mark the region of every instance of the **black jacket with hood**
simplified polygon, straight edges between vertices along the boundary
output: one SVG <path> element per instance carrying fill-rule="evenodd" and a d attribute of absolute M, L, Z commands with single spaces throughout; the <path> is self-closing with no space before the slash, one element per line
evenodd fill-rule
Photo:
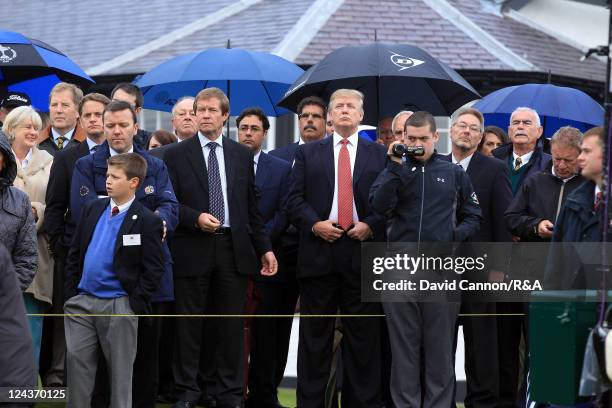
<path fill-rule="evenodd" d="M 4 133 L 0 132 L 0 153 L 3 157 L 3 165 L 0 171 L 0 243 L 4 245 L 10 254 L 18 280 L 21 291 L 25 291 L 32 281 L 37 269 L 37 245 L 36 228 L 29 198 L 26 194 L 12 185 L 17 173 L 17 165 L 8 140 Z"/>

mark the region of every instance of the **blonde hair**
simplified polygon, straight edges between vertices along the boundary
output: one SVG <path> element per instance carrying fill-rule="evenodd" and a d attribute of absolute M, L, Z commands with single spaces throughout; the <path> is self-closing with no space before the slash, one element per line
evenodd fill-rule
<path fill-rule="evenodd" d="M 69 91 L 72 93 L 72 97 L 75 107 L 79 106 L 84 95 L 82 90 L 74 84 L 63 82 L 59 82 L 52 88 L 49 94 L 49 104 L 51 104 L 51 99 L 54 94 L 65 91 Z"/>
<path fill-rule="evenodd" d="M 6 135 L 11 143 L 15 138 L 14 131 L 17 127 L 28 119 L 31 119 L 32 123 L 37 131 L 42 130 L 42 121 L 39 114 L 37 113 L 35 109 L 30 106 L 22 106 L 14 109 L 7 115 L 3 124 L 2 130 Z"/>
<path fill-rule="evenodd" d="M 352 89 L 338 89 L 331 94 L 329 104 L 329 109 L 327 110 L 332 110 L 334 100 L 339 97 L 349 97 L 359 99 L 361 104 L 360 108 L 363 113 L 364 94 L 358 90 Z"/>

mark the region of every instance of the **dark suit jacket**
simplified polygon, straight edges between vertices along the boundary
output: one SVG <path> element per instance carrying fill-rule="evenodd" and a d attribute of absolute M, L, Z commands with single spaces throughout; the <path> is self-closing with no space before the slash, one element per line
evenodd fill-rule
<path fill-rule="evenodd" d="M 162 160 L 164 159 L 164 156 L 167 149 L 171 147 L 177 143 L 173 143 L 162 146 L 149 150 L 148 151 L 148 152 L 151 156 L 156 157 Z"/>
<path fill-rule="evenodd" d="M 39 149 L 44 150 L 51 154 L 52 156 L 56 156 L 60 151 L 57 146 L 53 140 L 51 128 L 50 126 L 40 131 L 41 139 L 38 145 Z M 86 136 L 85 132 L 77 122 L 77 124 L 70 140 L 62 150 L 66 149 L 66 148 L 75 146 L 79 144 L 85 140 Z"/>
<path fill-rule="evenodd" d="M 291 169 L 291 165 L 285 161 L 270 155 L 262 151 L 259 157 L 255 179 L 255 184 L 260 195 L 258 203 L 258 208 L 262 216 L 266 231 L 272 242 L 277 241 L 287 225 L 286 208 L 286 203 L 289 187 L 289 180 Z"/>
<path fill-rule="evenodd" d="M 269 152 L 270 155 L 277 157 L 286 161 L 292 166 L 295 158 L 296 152 L 300 142 L 295 142 L 283 147 L 275 149 Z"/>
<path fill-rule="evenodd" d="M 179 223 L 171 242 L 171 246 L 175 267 L 175 277 L 194 277 L 202 274 L 205 269 L 203 265 L 207 258 L 203 252 L 213 247 L 212 235 L 201 230 L 196 223 L 201 213 L 209 213 L 209 199 L 208 178 L 203 149 L 197 136 L 176 144 L 166 151 L 164 156 L 179 205 Z M 230 222 L 236 267 L 241 274 L 254 274 L 258 273 L 258 257 L 271 250 L 271 243 L 266 234 L 262 218 L 257 207 L 256 190 L 254 180 L 253 155 L 247 148 L 228 138 L 223 138 L 223 150 L 225 165 Z"/>
<path fill-rule="evenodd" d="M 483 155 L 476 151 L 470 161 L 467 172 L 478 199 L 482 214 L 481 226 L 476 234 L 469 239 L 473 242 L 511 242 L 511 235 L 505 225 L 504 213 L 512 200 L 512 193 L 508 166 L 501 160 Z M 445 156 L 447 161 L 452 161 L 451 154 Z"/>
<path fill-rule="evenodd" d="M 291 175 L 291 184 L 288 203 L 291 218 L 300 229 L 300 244 L 298 256 L 298 277 L 320 276 L 330 273 L 332 268 L 331 251 L 331 244 L 315 236 L 311 231 L 315 222 L 328 220 L 333 200 L 335 181 L 335 171 L 333 145 L 333 138 L 329 137 L 316 142 L 300 145 L 297 149 L 294 166 Z M 375 240 L 384 240 L 386 224 L 383 217 L 372 212 L 369 206 L 369 193 L 371 185 L 386 165 L 386 150 L 383 146 L 366 140 L 360 137 L 358 141 L 353 172 L 353 195 L 359 220 L 368 224 L 373 231 Z"/>
<path fill-rule="evenodd" d="M 151 297 L 158 288 L 164 268 L 162 252 L 162 242 L 163 226 L 161 217 L 144 207 L 137 199 L 130 206 L 119 230 L 114 250 L 113 268 L 123 288 L 128 294 L 130 305 L 135 314 L 151 313 L 150 301 Z M 65 295 L 65 301 L 76 295 L 83 271 L 85 256 L 95 229 L 100 217 L 108 206 L 110 201 L 108 197 L 87 203 L 83 209 L 69 253 L 66 266 Z M 140 234 L 141 240 L 141 245 L 135 246 L 123 246 L 122 236 L 129 234 Z"/>
<path fill-rule="evenodd" d="M 89 147 L 87 143 L 80 143 L 62 150 L 54 157 L 46 192 L 46 204 L 44 221 L 43 226 L 44 231 L 48 234 L 52 248 L 55 249 L 57 244 L 61 244 L 67 247 L 70 245 L 72 236 L 75 228 L 75 222 L 71 219 L 70 198 L 70 193 L 72 176 L 76 161 L 80 158 L 89 155 Z"/>

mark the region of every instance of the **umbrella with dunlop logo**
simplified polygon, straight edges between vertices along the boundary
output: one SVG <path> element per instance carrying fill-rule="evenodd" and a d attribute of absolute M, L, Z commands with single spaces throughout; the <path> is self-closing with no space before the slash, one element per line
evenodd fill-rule
<path fill-rule="evenodd" d="M 318 63 L 310 68 L 294 82 L 278 105 L 295 111 L 300 100 L 311 95 L 317 95 L 327 100 L 335 90 L 342 88 L 356 89 L 365 94 L 364 119 L 362 123 L 376 126 L 379 119 L 393 116 L 401 110 L 425 110 L 437 116 L 448 116 L 465 104 L 480 97 L 476 90 L 454 70 L 422 49 L 412 45 L 377 43 L 339 48 L 326 56 Z"/>

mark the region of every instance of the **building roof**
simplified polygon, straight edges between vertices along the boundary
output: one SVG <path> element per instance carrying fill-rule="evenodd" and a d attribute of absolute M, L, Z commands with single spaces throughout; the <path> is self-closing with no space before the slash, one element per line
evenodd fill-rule
<path fill-rule="evenodd" d="M 487 11 L 478 0 L 185 0 L 176 4 L 162 0 L 132 1 L 55 0 L 51 2 L 21 0 L 11 13 L 0 16 L 0 26 L 46 42 L 61 50 L 92 75 L 140 74 L 175 56 L 212 47 L 224 47 L 230 39 L 232 46 L 276 53 L 303 65 L 313 65 L 334 49 L 344 46 L 370 43 L 376 39 L 383 42 L 410 43 L 419 46 L 456 69 L 481 70 L 533 71 L 600 81 L 604 80 L 606 64 L 596 59 L 579 62 L 582 51 L 544 33 L 512 16 Z"/>

